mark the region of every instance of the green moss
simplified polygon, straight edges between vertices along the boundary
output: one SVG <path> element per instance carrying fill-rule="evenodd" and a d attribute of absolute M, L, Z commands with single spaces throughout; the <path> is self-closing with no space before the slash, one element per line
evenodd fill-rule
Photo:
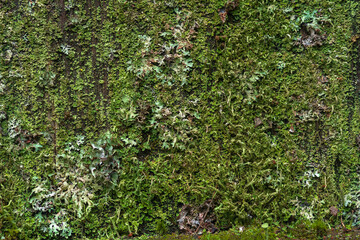
<path fill-rule="evenodd" d="M 83 3 L 68 0 L 57 3 L 45 0 L 33 2 L 19 0 L 0 4 L 0 157 L 0 212 L 1 238 L 47 238 L 69 233 L 50 230 L 49 221 L 64 221 L 71 229 L 71 238 L 116 238 L 130 234 L 163 234 L 178 230 L 177 218 L 182 205 L 198 206 L 213 198 L 217 227 L 222 230 L 253 223 L 254 221 L 287 223 L 308 218 L 320 232 L 324 230 L 315 219 L 322 219 L 330 224 L 338 224 L 339 218 L 329 216 L 329 208 L 334 205 L 341 211 L 347 224 L 357 217 L 350 214 L 356 209 L 357 196 L 351 198 L 352 203 L 345 206 L 345 197 L 356 190 L 359 182 L 356 174 L 359 155 L 359 126 L 357 77 L 358 41 L 358 4 L 354 1 L 258 1 L 106 1 L 90 0 Z M 33 210 L 36 198 L 42 204 L 53 202 L 50 211 Z M 254 230 L 259 237 L 265 237 L 263 229 Z M 312 29 L 318 40 L 309 38 Z M 228 233 L 213 236 L 225 238 Z"/>

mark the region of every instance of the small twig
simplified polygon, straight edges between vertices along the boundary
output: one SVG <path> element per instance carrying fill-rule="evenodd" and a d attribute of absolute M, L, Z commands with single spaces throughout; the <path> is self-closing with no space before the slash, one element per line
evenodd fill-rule
<path fill-rule="evenodd" d="M 341 223 L 344 229 L 345 228 L 346 230 L 346 227 L 343 222 L 342 217 L 341 215 Z"/>

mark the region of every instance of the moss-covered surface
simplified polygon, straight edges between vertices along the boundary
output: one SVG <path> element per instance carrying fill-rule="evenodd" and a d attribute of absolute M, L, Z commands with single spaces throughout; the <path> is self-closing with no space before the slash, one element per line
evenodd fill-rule
<path fill-rule="evenodd" d="M 309 240 L 340 239 L 360 239 L 360 231 L 357 229 L 347 229 L 341 228 L 334 229 L 329 229 L 324 222 L 318 223 L 314 223 L 310 223 L 294 225 L 290 227 L 284 227 L 276 226 L 266 229 L 259 227 L 252 227 L 241 232 L 234 230 L 228 231 L 224 231 L 220 233 L 214 234 L 207 233 L 199 235 L 177 235 L 175 234 L 157 237 L 149 237 L 145 236 L 138 238 L 139 240 L 143 239 L 162 240 L 176 240 L 174 239 L 183 240 L 203 239 L 206 240 L 244 240 L 262 240 L 267 239 L 271 240 L 276 239 L 305 239 Z"/>
<path fill-rule="evenodd" d="M 199 232 L 211 221 L 211 228 L 216 231 L 259 223 L 278 223 L 291 225 L 295 221 L 321 219 L 331 226 L 339 224 L 358 226 L 360 221 L 359 166 L 360 129 L 359 80 L 360 7 L 358 1 L 322 0 L 206 0 L 115 0 L 111 1 L 89 0 L 15 0 L 0 2 L 0 159 L 0 238 L 9 239 L 116 238 L 131 235 Z M 181 226 L 180 210 L 185 206 L 191 209 L 205 208 L 206 212 L 192 212 L 193 225 Z"/>

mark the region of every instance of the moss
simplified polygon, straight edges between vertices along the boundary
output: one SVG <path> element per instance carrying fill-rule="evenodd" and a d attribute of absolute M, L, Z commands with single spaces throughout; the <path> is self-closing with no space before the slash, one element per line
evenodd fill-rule
<path fill-rule="evenodd" d="M 323 220 L 317 219 L 319 220 L 316 220 L 313 224 L 312 222 L 311 229 L 312 227 L 313 231 L 315 231 L 318 236 L 321 236 L 325 234 L 327 229 L 328 229 L 328 226 L 325 224 Z"/>
<path fill-rule="evenodd" d="M 179 210 L 185 205 L 198 206 L 213 198 L 217 227 L 222 230 L 242 225 L 274 221 L 287 224 L 302 219 L 322 219 L 330 224 L 338 224 L 339 218 L 329 216 L 329 207 L 334 206 L 345 213 L 344 221 L 351 222 L 355 202 L 344 208 L 344 197 L 359 185 L 356 176 L 359 151 L 358 90 L 356 84 L 358 72 L 358 22 L 356 1 L 262 1 L 149 1 L 108 1 L 88 0 L 81 3 L 68 0 L 55 2 L 44 0 L 31 2 L 21 0 L 0 3 L 0 117 L 1 125 L 0 201 L 1 237 L 35 238 L 64 237 L 67 231 L 50 229 L 49 221 L 66 223 L 72 228 L 71 238 L 118 238 L 122 236 L 173 232 L 177 230 Z M 42 204 L 53 202 L 51 210 L 42 212 L 31 208 L 37 199 Z M 10 220 L 5 220 L 10 212 L 15 213 Z M 74 190 L 73 196 L 64 186 Z M 12 121 L 20 122 L 15 128 Z M 309 45 L 306 41 L 319 41 Z M 260 229 L 259 236 L 266 234 Z"/>

